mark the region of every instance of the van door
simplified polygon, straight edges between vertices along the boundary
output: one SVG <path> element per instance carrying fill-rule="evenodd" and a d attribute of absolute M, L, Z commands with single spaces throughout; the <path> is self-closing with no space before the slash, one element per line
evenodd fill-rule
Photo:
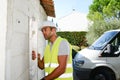
<path fill-rule="evenodd" d="M 120 74 L 120 68 L 119 70 L 120 66 L 120 33 L 109 43 L 111 44 L 113 48 L 111 49 L 113 49 L 111 53 L 109 55 L 111 56 L 107 56 L 107 63 L 113 67 L 113 69 L 114 67 L 116 71 Z"/>

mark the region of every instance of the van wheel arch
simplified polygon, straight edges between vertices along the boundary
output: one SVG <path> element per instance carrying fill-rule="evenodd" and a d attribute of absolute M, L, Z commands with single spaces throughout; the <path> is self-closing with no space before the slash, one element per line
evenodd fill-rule
<path fill-rule="evenodd" d="M 102 66 L 104 67 L 102 67 L 98 67 L 91 71 L 90 76 L 90 80 L 101 80 L 99 79 L 94 79 L 97 77 L 102 78 L 106 78 L 102 80 L 116 80 L 116 77 L 114 71 L 107 67 Z"/>

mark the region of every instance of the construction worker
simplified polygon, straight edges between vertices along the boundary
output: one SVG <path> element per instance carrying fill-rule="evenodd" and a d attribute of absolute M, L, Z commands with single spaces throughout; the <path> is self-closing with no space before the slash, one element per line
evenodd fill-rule
<path fill-rule="evenodd" d="M 45 49 L 44 54 L 44 58 L 43 56 L 42 61 L 40 57 L 41 57 L 39 53 L 38 56 L 38 67 L 41 69 L 45 69 L 45 77 L 40 80 L 73 80 L 73 75 L 72 60 L 72 50 L 71 46 L 66 39 L 60 38 L 62 37 L 57 36 L 56 31 L 57 30 L 56 26 L 53 22 L 49 21 L 47 21 L 43 22 L 43 24 L 41 30 L 44 36 L 45 40 L 48 40 L 48 44 Z M 36 57 L 34 56 L 36 55 L 35 51 L 32 51 L 32 55 L 33 61 Z"/>

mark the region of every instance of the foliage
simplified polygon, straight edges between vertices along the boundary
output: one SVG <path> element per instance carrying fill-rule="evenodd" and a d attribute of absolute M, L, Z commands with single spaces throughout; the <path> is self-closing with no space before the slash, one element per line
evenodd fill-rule
<path fill-rule="evenodd" d="M 67 39 L 72 45 L 75 45 L 81 47 L 79 46 L 86 45 L 86 40 L 85 35 L 86 37 L 86 32 L 57 32 L 57 35 Z"/>
<path fill-rule="evenodd" d="M 92 21 L 101 20 L 105 20 L 108 19 L 106 20 L 112 19 L 116 19 L 114 18 L 120 19 L 120 0 L 93 0 L 93 4 L 90 5 L 89 10 L 88 18 Z"/>
<path fill-rule="evenodd" d="M 88 44 L 91 44 L 99 37 L 106 31 L 116 29 L 120 29 L 120 20 L 113 20 L 108 22 L 102 21 L 96 21 L 95 24 L 94 22 L 92 26 L 90 26 L 89 31 L 86 36 L 87 40 L 88 40 Z"/>
<path fill-rule="evenodd" d="M 93 2 L 90 6 L 89 8 L 89 12 L 87 16 L 88 18 L 93 24 L 89 26 L 89 31 L 87 35 L 86 36 L 87 39 L 89 44 L 93 43 L 98 37 L 106 31 L 109 30 L 115 29 L 119 29 L 120 27 L 120 0 L 93 0 Z"/>

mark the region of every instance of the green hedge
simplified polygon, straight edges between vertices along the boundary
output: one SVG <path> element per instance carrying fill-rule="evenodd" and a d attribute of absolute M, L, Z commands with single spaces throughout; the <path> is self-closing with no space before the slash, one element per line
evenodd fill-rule
<path fill-rule="evenodd" d="M 87 32 L 57 32 L 57 35 L 63 37 L 61 38 L 65 38 L 73 45 L 75 45 L 80 47 L 84 45 L 85 47 L 87 45 L 86 41 L 86 37 L 85 37 Z"/>

